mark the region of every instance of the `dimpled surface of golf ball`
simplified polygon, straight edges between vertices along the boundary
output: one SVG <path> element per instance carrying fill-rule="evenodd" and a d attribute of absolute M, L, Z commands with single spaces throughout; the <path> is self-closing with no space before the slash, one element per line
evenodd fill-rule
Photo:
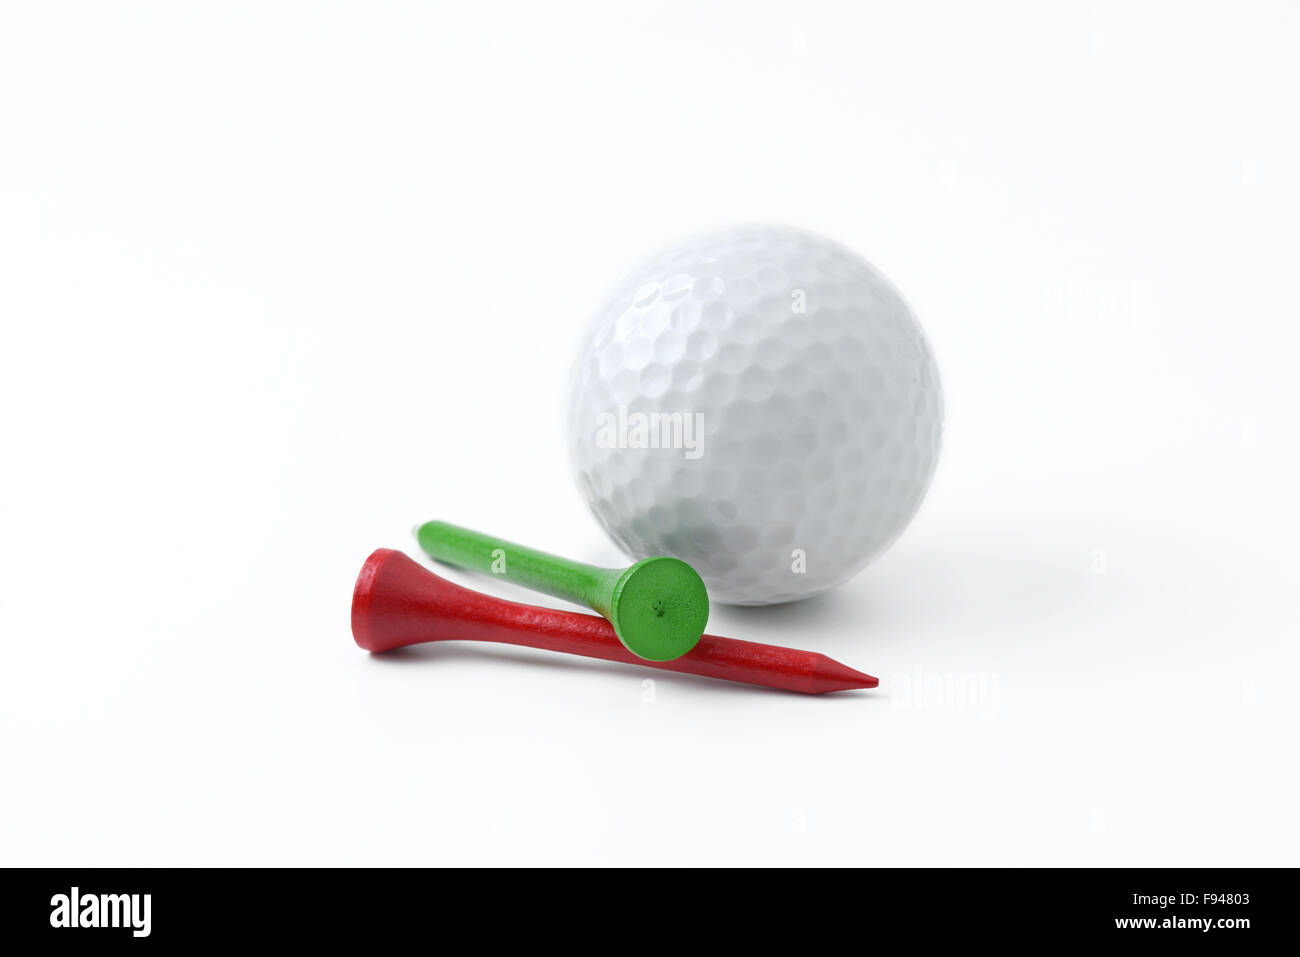
<path fill-rule="evenodd" d="M 583 341 L 570 380 L 568 436 L 577 483 L 595 516 L 615 542 L 633 558 L 670 554 L 698 570 L 715 602 L 765 604 L 800 599 L 835 586 L 858 572 L 891 544 L 913 517 L 929 485 L 939 453 L 943 400 L 931 349 L 909 308 L 883 275 L 857 254 L 834 242 L 790 227 L 749 226 L 709 234 L 669 249 L 633 271 L 595 318 Z"/>

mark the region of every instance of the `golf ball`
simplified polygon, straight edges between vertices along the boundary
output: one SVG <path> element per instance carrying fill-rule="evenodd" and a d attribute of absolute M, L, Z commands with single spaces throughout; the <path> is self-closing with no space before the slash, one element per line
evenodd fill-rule
<path fill-rule="evenodd" d="M 910 309 L 880 271 L 839 243 L 788 227 L 751 225 L 699 237 L 663 252 L 632 272 L 598 313 L 584 339 L 571 375 L 568 411 L 569 450 L 580 490 L 603 528 L 634 559 L 666 554 L 686 561 L 699 572 L 715 602 L 762 605 L 799 599 L 838 585 L 863 568 L 894 541 L 916 512 L 934 472 L 942 431 L 942 395 L 931 349 Z"/>

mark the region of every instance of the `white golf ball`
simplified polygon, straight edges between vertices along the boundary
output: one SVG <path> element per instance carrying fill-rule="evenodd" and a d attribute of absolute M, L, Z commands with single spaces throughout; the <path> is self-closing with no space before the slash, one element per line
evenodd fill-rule
<path fill-rule="evenodd" d="M 836 242 L 784 226 L 750 226 L 699 237 L 662 253 L 631 273 L 596 317 L 581 346 L 571 377 L 568 427 L 570 451 L 578 485 L 600 523 L 619 546 L 635 559 L 664 554 L 685 560 L 699 572 L 716 602 L 763 605 L 799 599 L 833 587 L 858 572 L 892 543 L 914 515 L 929 485 L 939 453 L 943 399 L 931 350 L 913 314 L 889 282 L 866 261 Z"/>

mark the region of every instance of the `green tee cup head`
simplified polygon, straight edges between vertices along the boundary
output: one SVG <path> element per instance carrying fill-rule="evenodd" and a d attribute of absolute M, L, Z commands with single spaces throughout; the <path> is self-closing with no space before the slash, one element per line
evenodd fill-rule
<path fill-rule="evenodd" d="M 684 562 L 670 557 L 652 557 L 637 562 L 621 574 L 614 588 L 608 616 L 620 641 L 634 654 L 651 661 L 669 661 L 688 653 L 700 640 L 709 616 L 709 601 L 704 583 L 692 567 Z"/>

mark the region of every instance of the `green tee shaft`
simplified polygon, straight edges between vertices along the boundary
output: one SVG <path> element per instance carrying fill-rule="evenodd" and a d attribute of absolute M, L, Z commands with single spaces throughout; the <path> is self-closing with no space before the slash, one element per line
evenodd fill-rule
<path fill-rule="evenodd" d="M 421 548 L 434 559 L 477 571 L 498 575 L 504 579 L 527 588 L 590 607 L 608 618 L 610 610 L 607 603 L 623 570 L 599 568 L 546 553 L 441 521 L 430 521 L 418 528 L 417 537 Z"/>
<path fill-rule="evenodd" d="M 703 582 L 690 566 L 672 557 L 646 558 L 625 569 L 602 568 L 563 558 L 440 521 L 430 521 L 419 527 L 416 533 L 421 548 L 434 559 L 494 575 L 534 590 L 587 606 L 609 619 L 619 639 L 629 651 L 647 660 L 662 661 L 673 660 L 691 650 L 700 639 L 708 618 L 708 597 Z"/>

